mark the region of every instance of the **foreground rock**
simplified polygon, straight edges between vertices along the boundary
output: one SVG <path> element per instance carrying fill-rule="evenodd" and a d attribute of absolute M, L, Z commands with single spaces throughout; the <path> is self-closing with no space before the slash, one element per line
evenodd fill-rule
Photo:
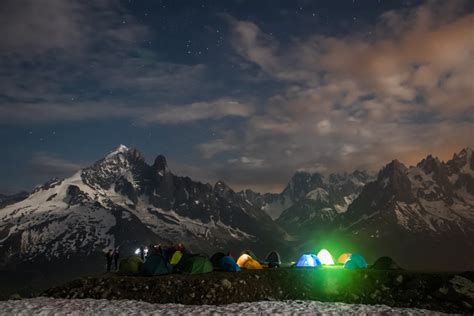
<path fill-rule="evenodd" d="M 470 272 L 461 274 L 445 273 L 418 273 L 403 271 L 380 271 L 366 270 L 352 271 L 334 268 L 325 268 L 316 270 L 296 269 L 283 269 L 252 271 L 243 271 L 239 273 L 214 272 L 202 275 L 172 275 L 156 277 L 135 277 L 112 274 L 83 278 L 50 289 L 41 295 L 58 298 L 131 299 L 153 303 L 206 304 L 213 305 L 270 300 L 312 300 L 367 304 L 384 304 L 388 306 L 418 308 L 447 312 L 474 312 L 474 274 Z"/>

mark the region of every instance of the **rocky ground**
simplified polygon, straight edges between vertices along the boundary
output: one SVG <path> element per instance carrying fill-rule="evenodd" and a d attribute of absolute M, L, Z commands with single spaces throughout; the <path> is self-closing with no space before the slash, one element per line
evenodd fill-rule
<path fill-rule="evenodd" d="M 238 273 L 215 272 L 201 275 L 172 275 L 152 277 L 124 276 L 112 273 L 78 279 L 46 291 L 41 295 L 56 298 L 78 298 L 139 300 L 151 303 L 170 303 L 200 305 L 205 304 L 214 305 L 271 300 L 310 300 L 366 304 L 382 304 L 395 307 L 418 308 L 444 312 L 469 313 L 474 312 L 474 272 L 460 273 L 421 273 L 405 271 L 349 270 L 333 268 L 321 268 L 319 269 L 277 269 L 245 271 Z"/>

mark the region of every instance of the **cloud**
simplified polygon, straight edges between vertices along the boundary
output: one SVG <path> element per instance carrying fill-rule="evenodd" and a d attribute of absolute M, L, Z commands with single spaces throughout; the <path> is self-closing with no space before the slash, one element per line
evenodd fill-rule
<path fill-rule="evenodd" d="M 237 164 L 241 164 L 242 166 L 255 167 L 259 167 L 263 166 L 264 162 L 264 159 L 260 159 L 251 157 L 241 156 L 243 157 L 228 159 L 228 163 L 233 165 Z"/>
<path fill-rule="evenodd" d="M 16 103 L 14 107 L 10 105 L 0 105 L 0 121 L 5 123 L 12 122 L 20 123 L 70 121 L 97 120 L 127 118 L 144 125 L 158 122 L 162 124 L 179 124 L 193 122 L 203 120 L 217 120 L 226 117 L 249 117 L 253 112 L 253 106 L 229 100 L 216 100 L 208 102 L 202 102 L 180 105 L 133 106 L 128 104 L 113 104 L 109 102 L 75 102 L 71 101 L 53 104 L 44 102 L 38 103 Z"/>
<path fill-rule="evenodd" d="M 87 52 L 91 47 L 99 42 L 104 46 L 112 46 L 120 50 L 121 46 L 131 42 L 135 43 L 145 37 L 147 33 L 147 29 L 137 22 L 133 16 L 127 13 L 118 0 L 101 0 L 90 2 L 78 2 L 55 0 L 43 2 L 24 0 L 7 0 L 2 2 L 2 11 L 0 11 L 0 36 L 3 40 L 0 53 L 19 55 L 28 57 L 61 51 L 66 52 L 72 57 L 76 57 Z"/>
<path fill-rule="evenodd" d="M 34 176 L 46 177 L 51 178 L 56 177 L 61 178 L 68 177 L 83 167 L 83 163 L 74 162 L 66 160 L 55 155 L 43 152 L 36 152 L 32 157 L 29 163 L 30 172 L 34 174 Z"/>
<path fill-rule="evenodd" d="M 223 99 L 210 102 L 197 102 L 182 106 L 166 106 L 161 108 L 156 111 L 156 114 L 142 117 L 141 120 L 147 123 L 154 122 L 158 122 L 167 124 L 191 122 L 200 120 L 211 119 L 220 119 L 226 117 L 247 117 L 253 114 L 254 108 L 250 105 L 240 103 L 236 101 Z"/>
<path fill-rule="evenodd" d="M 239 148 L 235 143 L 235 140 L 233 140 L 234 135 L 228 134 L 224 138 L 214 139 L 207 142 L 196 145 L 196 148 L 200 153 L 203 158 L 208 159 L 213 157 L 218 154 L 235 150 Z"/>
<path fill-rule="evenodd" d="M 472 144 L 471 136 L 474 132 L 474 93 L 473 82 L 474 38 L 472 34 L 474 14 L 461 10 L 467 2 L 457 1 L 448 2 L 430 1 L 409 11 L 401 10 L 386 12 L 379 17 L 375 25 L 364 30 L 335 37 L 315 33 L 304 38 L 294 38 L 289 42 L 280 42 L 264 33 L 256 23 L 228 18 L 232 31 L 232 45 L 240 58 L 259 66 L 265 73 L 283 85 L 282 89 L 264 101 L 261 111 L 247 120 L 239 130 L 234 131 L 236 136 L 226 140 L 226 154 L 241 157 L 257 157 L 264 162 L 254 166 L 261 171 L 251 170 L 238 158 L 227 160 L 233 167 L 231 172 L 224 164 L 215 170 L 219 178 L 230 179 L 238 186 L 246 184 L 261 188 L 263 183 L 272 188 L 271 180 L 287 179 L 279 184 L 281 189 L 295 170 L 315 170 L 326 173 L 364 168 L 376 170 L 395 157 L 412 165 L 431 152 L 445 160 L 461 148 Z M 257 173 L 259 181 L 255 181 Z"/>
<path fill-rule="evenodd" d="M 69 2 L 54 0 L 44 3 L 23 0 L 15 1 L 8 0 L 0 14 L 0 38 L 5 39 L 0 47 L 0 113 L 2 122 L 14 124 L 24 122 L 47 123 L 61 121 L 99 120 L 112 118 L 127 118 L 143 124 L 159 123 L 168 124 L 183 123 L 206 119 L 217 119 L 229 116 L 247 116 L 252 110 L 251 106 L 228 99 L 212 98 L 208 101 L 208 92 L 213 89 L 204 78 L 207 68 L 201 64 L 191 65 L 179 64 L 163 61 L 148 46 L 153 32 L 130 15 L 119 0 L 102 0 L 90 2 Z"/>

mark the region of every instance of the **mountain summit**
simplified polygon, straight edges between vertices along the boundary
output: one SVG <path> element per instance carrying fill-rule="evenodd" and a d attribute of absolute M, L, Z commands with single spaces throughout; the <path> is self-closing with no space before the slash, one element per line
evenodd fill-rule
<path fill-rule="evenodd" d="M 70 177 L 62 180 L 55 179 L 38 188 L 25 199 L 0 209 L 0 264 L 5 267 L 31 262 L 54 262 L 72 259 L 101 258 L 103 249 L 119 247 L 124 254 L 131 253 L 139 246 L 151 243 L 170 243 L 183 242 L 196 251 L 213 251 L 217 249 L 231 249 L 245 247 L 257 248 L 263 245 L 275 245 L 283 241 L 284 233 L 264 211 L 248 202 L 229 187 L 219 183 L 214 186 L 194 181 L 187 177 L 176 176 L 169 170 L 164 156 L 158 155 L 153 165 L 148 165 L 139 151 L 122 145 L 89 167 L 80 170 Z"/>

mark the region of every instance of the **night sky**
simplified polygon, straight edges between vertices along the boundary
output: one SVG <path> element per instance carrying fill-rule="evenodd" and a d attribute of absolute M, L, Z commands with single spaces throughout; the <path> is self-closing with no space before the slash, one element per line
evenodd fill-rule
<path fill-rule="evenodd" d="M 120 144 L 139 149 L 150 164 L 157 154 L 165 154 L 173 172 L 207 182 L 222 179 L 236 189 L 251 188 L 260 191 L 279 191 L 297 169 L 324 173 L 362 168 L 376 170 L 394 158 L 411 165 L 431 152 L 445 160 L 458 150 L 474 143 L 474 1 L 318 1 L 276 0 L 204 1 L 104 0 L 84 1 L 46 0 L 2 0 L 0 4 L 0 133 L 2 144 L 0 159 L 0 193 L 29 189 L 55 176 L 64 177 L 102 157 Z"/>

